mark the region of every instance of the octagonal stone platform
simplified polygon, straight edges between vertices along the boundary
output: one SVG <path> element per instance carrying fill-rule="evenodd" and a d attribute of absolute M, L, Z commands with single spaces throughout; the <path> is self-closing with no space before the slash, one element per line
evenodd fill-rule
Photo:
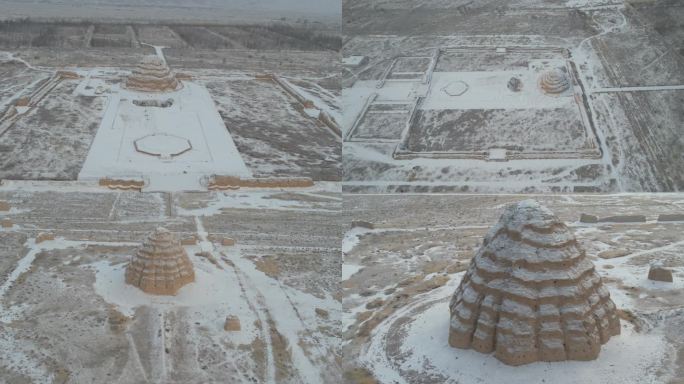
<path fill-rule="evenodd" d="M 192 149 L 192 145 L 189 140 L 181 137 L 164 133 L 156 133 L 144 136 L 134 141 L 134 144 L 137 151 L 152 156 L 157 156 L 163 159 L 169 159 L 180 155 Z"/>
<path fill-rule="evenodd" d="M 467 92 L 469 88 L 468 84 L 462 81 L 453 81 L 455 82 L 451 82 L 444 87 L 443 90 L 447 95 L 452 96 L 460 96 Z"/>

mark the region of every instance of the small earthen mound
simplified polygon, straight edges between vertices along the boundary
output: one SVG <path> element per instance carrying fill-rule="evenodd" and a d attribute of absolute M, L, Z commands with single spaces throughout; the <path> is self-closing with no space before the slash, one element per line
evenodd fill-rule
<path fill-rule="evenodd" d="M 517 77 L 511 77 L 507 84 L 508 89 L 513 92 L 519 92 L 522 90 L 523 84 L 521 80 Z"/>
<path fill-rule="evenodd" d="M 351 228 L 360 228 L 371 229 L 371 230 L 375 228 L 374 224 L 367 221 L 358 220 L 356 221 L 352 221 Z"/>
<path fill-rule="evenodd" d="M 177 90 L 180 86 L 180 83 L 173 72 L 169 68 L 165 62 L 158 56 L 152 55 L 144 57 L 137 67 L 133 69 L 132 73 L 128 78 L 126 82 L 126 88 L 137 91 L 148 92 L 168 92 Z"/>
<path fill-rule="evenodd" d="M 24 107 L 29 106 L 30 102 L 30 98 L 26 97 L 21 97 L 15 102 L 15 106 L 20 107 Z"/>
<path fill-rule="evenodd" d="M 653 262 L 650 266 L 648 276 L 649 280 L 665 282 L 673 282 L 673 278 L 672 273 L 669 269 L 665 268 L 661 262 Z"/>
<path fill-rule="evenodd" d="M 191 235 L 181 239 L 181 245 L 197 245 L 198 241 L 198 240 L 197 236 L 193 235 Z"/>
<path fill-rule="evenodd" d="M 660 222 L 681 221 L 684 221 L 684 214 L 660 214 L 657 220 Z"/>
<path fill-rule="evenodd" d="M 240 320 L 237 316 L 231 315 L 226 318 L 224 325 L 224 330 L 233 332 L 240 331 L 241 329 L 241 325 Z"/>
<path fill-rule="evenodd" d="M 570 81 L 565 68 L 553 68 L 542 73 L 539 82 L 540 87 L 545 94 L 554 96 L 561 94 L 570 88 Z"/>
<path fill-rule="evenodd" d="M 599 275 L 572 233 L 553 213 L 533 200 L 526 200 L 508 207 L 496 225 L 490 229 L 450 302 L 451 316 L 449 342 L 452 347 L 471 348 L 483 353 L 494 353 L 496 358 L 509 365 L 519 365 L 539 361 L 592 360 L 598 356 L 601 346 L 612 336 L 620 333 L 620 325 L 615 306 Z"/>
<path fill-rule="evenodd" d="M 170 99 L 162 100 L 133 100 L 132 103 L 137 106 L 144 107 L 168 108 L 172 106 L 174 102 L 174 100 L 169 98 Z"/>
<path fill-rule="evenodd" d="M 193 266 L 185 251 L 176 236 L 167 230 L 160 227 L 150 234 L 141 247 L 132 258 L 126 269 L 126 282 L 139 288 L 148 293 L 162 295 L 175 295 L 178 290 L 186 284 L 194 281 L 195 277 Z"/>
<path fill-rule="evenodd" d="M 35 243 L 37 244 L 47 241 L 55 240 L 55 236 L 53 233 L 45 232 L 40 232 L 36 238 Z"/>
<path fill-rule="evenodd" d="M 109 325 L 111 330 L 117 332 L 121 331 L 125 329 L 130 319 L 126 316 L 113 307 L 109 307 L 108 310 L 108 317 L 107 315 Z"/>
<path fill-rule="evenodd" d="M 324 319 L 328 319 L 329 317 L 329 313 L 328 311 L 321 308 L 315 308 L 315 314 L 319 317 L 323 318 Z"/>

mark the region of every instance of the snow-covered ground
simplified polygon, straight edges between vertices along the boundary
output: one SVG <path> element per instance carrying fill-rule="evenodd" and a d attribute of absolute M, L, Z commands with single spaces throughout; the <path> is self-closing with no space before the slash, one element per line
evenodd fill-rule
<path fill-rule="evenodd" d="M 352 44 L 375 57 L 367 67 L 357 70 L 360 78 L 342 92 L 342 103 L 346 111 L 343 126 L 347 140 L 344 144 L 345 187 L 350 191 L 380 191 L 436 189 L 481 191 L 485 192 L 553 189 L 571 191 L 577 186 L 598 190 L 609 188 L 607 156 L 601 157 L 597 139 L 583 110 L 581 85 L 575 84 L 558 96 L 545 95 L 539 87 L 540 75 L 551 68 L 564 68 L 568 74 L 572 70 L 571 63 L 562 57 L 560 49 L 532 45 L 520 48 L 512 39 L 508 50 L 498 49 L 496 45 L 446 45 L 453 37 L 421 37 L 414 40 L 386 36 L 387 41 L 395 41 L 409 48 L 428 41 L 444 49 L 436 57 L 435 72 L 428 72 L 425 78 L 397 81 L 381 81 L 385 73 L 375 70 L 395 64 L 382 52 L 370 51 L 381 37 L 372 35 L 365 43 L 365 37 L 356 37 Z M 388 105 L 404 102 L 409 110 L 416 109 L 413 114 L 388 111 Z M 512 78 L 517 78 L 522 85 L 517 93 L 506 86 Z M 431 44 L 414 54 L 435 49 Z M 517 154 L 524 156 L 524 160 L 516 159 Z"/>
<path fill-rule="evenodd" d="M 433 74 L 432 79 L 431 89 L 422 108 L 427 109 L 539 109 L 565 107 L 568 103 L 568 97 L 573 95 L 566 92 L 562 97 L 551 97 L 544 94 L 537 85 L 541 74 L 545 68 L 564 67 L 565 63 L 560 60 L 546 61 L 542 64 L 531 60 L 529 70 L 517 71 L 482 72 L 463 72 L 459 73 L 437 72 Z M 450 96 L 446 91 L 448 86 L 459 81 L 467 84 L 467 88 L 460 96 Z M 512 92 L 506 88 L 507 82 L 513 77 L 519 78 L 524 85 L 519 92 Z"/>
<path fill-rule="evenodd" d="M 316 121 L 320 109 L 340 118 L 337 104 L 337 98 L 328 91 L 313 85 L 302 91 L 303 86 L 294 85 L 295 80 L 291 78 L 285 80 L 314 102 L 313 116 L 297 109 L 299 103 L 276 83 L 271 81 L 261 81 L 243 75 L 243 77 L 200 77 L 199 81 L 205 85 L 215 101 L 218 109 L 245 162 L 255 177 L 282 176 L 305 176 L 317 180 L 337 181 L 340 177 L 339 172 L 341 152 L 340 139 L 328 128 Z M 312 97 L 312 93 L 318 93 L 321 97 Z M 303 80 L 299 82 L 309 83 Z"/>

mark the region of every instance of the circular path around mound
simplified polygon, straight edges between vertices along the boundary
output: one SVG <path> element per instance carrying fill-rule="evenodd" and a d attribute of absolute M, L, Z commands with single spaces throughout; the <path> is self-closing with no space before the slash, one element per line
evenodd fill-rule
<path fill-rule="evenodd" d="M 418 384 L 441 382 L 453 384 L 460 383 L 474 383 L 505 382 L 509 384 L 528 384 L 533 377 L 535 383 L 576 384 L 623 384 L 653 382 L 662 382 L 662 364 L 673 351 L 660 333 L 636 333 L 630 323 L 623 321 L 621 334 L 612 338 L 602 346 L 602 351 L 596 360 L 588 361 L 537 362 L 521 366 L 508 366 L 499 361 L 491 354 L 487 355 L 471 350 L 453 348 L 448 345 L 449 317 L 449 300 L 464 273 L 459 273 L 445 286 L 417 297 L 413 303 L 399 310 L 377 326 L 368 345 L 363 350 L 359 360 L 374 374 L 381 383 Z"/>

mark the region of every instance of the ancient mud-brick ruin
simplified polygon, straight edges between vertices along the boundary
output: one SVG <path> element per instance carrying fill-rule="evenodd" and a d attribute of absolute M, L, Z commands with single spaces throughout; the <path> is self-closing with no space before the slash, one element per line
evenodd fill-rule
<path fill-rule="evenodd" d="M 521 80 L 517 77 L 511 77 L 507 83 L 507 87 L 510 91 L 515 92 L 519 92 L 522 90 L 523 84 Z"/>
<path fill-rule="evenodd" d="M 452 347 L 471 348 L 483 353 L 494 353 L 495 357 L 508 365 L 519 365 L 539 361 L 592 360 L 598 356 L 601 346 L 612 336 L 620 333 L 620 326 L 616 308 L 594 267 L 570 230 L 550 211 L 533 200 L 526 200 L 508 207 L 496 225 L 490 229 L 450 302 L 450 325 L 449 342 Z"/>
<path fill-rule="evenodd" d="M 140 64 L 134 69 L 126 82 L 126 88 L 137 91 L 150 92 L 168 92 L 173 91 L 179 88 L 180 84 L 175 75 L 161 58 L 154 55 L 144 57 Z"/>
<path fill-rule="evenodd" d="M 193 266 L 179 240 L 174 234 L 163 228 L 158 228 L 150 234 L 141 247 L 132 258 L 126 270 L 126 282 L 139 288 L 148 293 L 162 295 L 175 295 L 178 290 L 187 283 L 193 282 L 195 278 Z"/>
<path fill-rule="evenodd" d="M 662 261 L 656 261 L 651 263 L 648 274 L 648 279 L 654 281 L 673 282 L 672 271 L 664 267 Z"/>
<path fill-rule="evenodd" d="M 542 73 L 540 77 L 539 82 L 540 87 L 545 94 L 550 95 L 558 95 L 566 91 L 570 88 L 570 80 L 568 76 L 566 71 L 562 68 L 553 68 Z"/>

